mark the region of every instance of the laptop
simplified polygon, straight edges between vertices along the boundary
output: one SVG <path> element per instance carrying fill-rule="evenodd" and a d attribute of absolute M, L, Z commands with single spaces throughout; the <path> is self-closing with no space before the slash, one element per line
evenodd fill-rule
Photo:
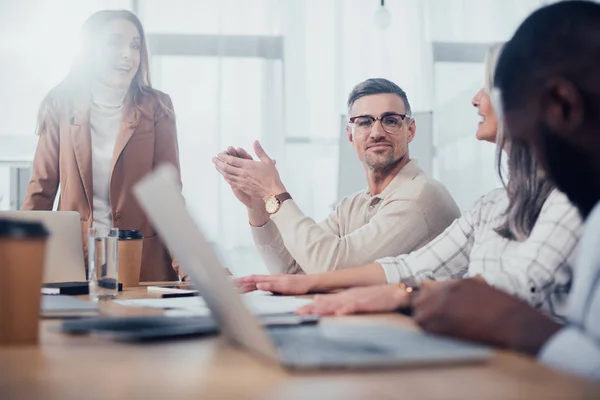
<path fill-rule="evenodd" d="M 162 165 L 134 186 L 134 193 L 156 229 L 189 275 L 194 286 L 199 289 L 214 318 L 228 341 L 266 360 L 294 369 L 351 368 L 379 368 L 383 367 L 484 362 L 494 354 L 489 347 L 439 337 L 386 325 L 319 324 L 306 326 L 274 327 L 262 327 L 243 302 L 240 295 L 227 277 L 217 255 L 186 209 L 184 200 L 177 185 L 176 172 L 171 165 Z"/>
<path fill-rule="evenodd" d="M 86 276 L 83 249 L 82 233 L 79 213 L 70 211 L 16 211 L 0 211 L 0 218 L 6 218 L 42 222 L 50 234 L 47 244 L 46 250 L 43 283 L 63 282 L 86 281 Z"/>
<path fill-rule="evenodd" d="M 97 305 L 71 296 L 63 295 L 43 295 L 41 301 L 40 316 L 44 318 L 69 318 L 92 317 L 98 315 L 99 309 Z"/>

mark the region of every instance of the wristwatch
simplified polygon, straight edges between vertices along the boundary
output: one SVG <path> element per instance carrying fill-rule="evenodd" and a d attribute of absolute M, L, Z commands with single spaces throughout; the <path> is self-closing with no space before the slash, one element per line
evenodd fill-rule
<path fill-rule="evenodd" d="M 265 202 L 265 210 L 270 214 L 275 214 L 280 209 L 281 205 L 285 200 L 292 199 L 291 195 L 287 192 L 276 195 L 272 195 L 267 198 Z"/>

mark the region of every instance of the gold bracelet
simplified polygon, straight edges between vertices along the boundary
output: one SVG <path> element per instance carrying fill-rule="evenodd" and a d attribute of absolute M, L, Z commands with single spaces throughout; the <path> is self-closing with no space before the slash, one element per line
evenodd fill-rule
<path fill-rule="evenodd" d="M 398 288 L 406 294 L 407 298 L 407 304 L 404 306 L 398 309 L 399 312 L 408 316 L 412 316 L 413 304 L 413 297 L 419 290 L 418 286 L 414 286 L 408 285 L 403 282 L 398 283 Z"/>
<path fill-rule="evenodd" d="M 414 277 L 410 276 L 411 277 L 402 278 L 400 281 L 409 287 L 412 287 L 416 292 L 419 288 L 419 283 Z"/>
<path fill-rule="evenodd" d="M 419 290 L 418 286 L 410 286 L 404 283 L 405 282 L 400 282 L 398 285 L 400 289 L 404 290 L 404 291 L 410 295 L 410 294 L 418 291 Z"/>

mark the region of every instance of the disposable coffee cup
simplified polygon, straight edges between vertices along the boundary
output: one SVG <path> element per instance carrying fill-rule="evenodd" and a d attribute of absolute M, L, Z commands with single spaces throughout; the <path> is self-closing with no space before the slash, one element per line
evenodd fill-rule
<path fill-rule="evenodd" d="M 39 336 L 39 321 L 41 294 L 46 246 L 49 233 L 41 223 L 15 220 L 0 219 L 0 345 L 37 344 Z"/>
<path fill-rule="evenodd" d="M 139 285 L 140 277 L 142 255 L 143 241 L 144 237 L 139 230 L 119 230 L 118 253 L 119 261 L 118 278 L 124 287 L 133 287 Z"/>

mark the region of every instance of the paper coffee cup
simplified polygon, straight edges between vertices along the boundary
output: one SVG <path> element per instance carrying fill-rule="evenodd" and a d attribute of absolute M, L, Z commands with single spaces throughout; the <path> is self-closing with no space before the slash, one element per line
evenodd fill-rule
<path fill-rule="evenodd" d="M 139 286 L 140 277 L 143 241 L 143 236 L 139 230 L 119 230 L 118 252 L 119 262 L 118 274 L 119 280 L 123 285 L 125 287 Z"/>
<path fill-rule="evenodd" d="M 0 219 L 0 345 L 29 344 L 34 344 L 38 342 L 39 332 L 39 319 L 44 262 L 48 232 L 41 223 L 12 220 Z"/>

